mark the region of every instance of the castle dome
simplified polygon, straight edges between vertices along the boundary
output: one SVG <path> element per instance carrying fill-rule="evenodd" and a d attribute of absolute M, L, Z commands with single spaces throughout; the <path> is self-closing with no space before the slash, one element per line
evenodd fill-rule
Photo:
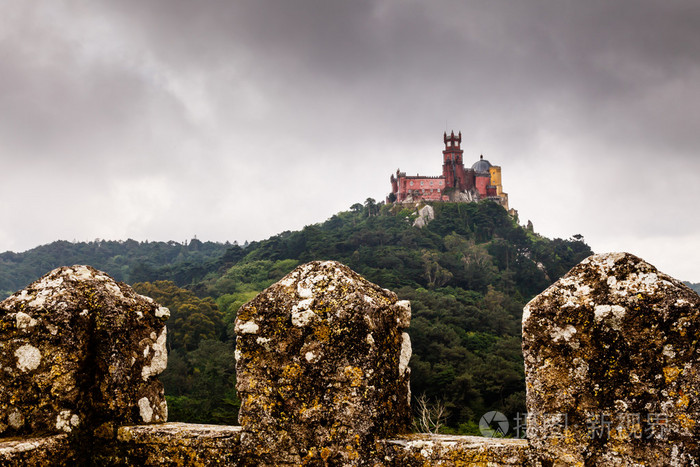
<path fill-rule="evenodd" d="M 483 155 L 481 155 L 480 160 L 475 163 L 472 165 L 472 169 L 477 173 L 489 173 L 489 170 L 492 165 L 488 160 L 483 159 Z"/>

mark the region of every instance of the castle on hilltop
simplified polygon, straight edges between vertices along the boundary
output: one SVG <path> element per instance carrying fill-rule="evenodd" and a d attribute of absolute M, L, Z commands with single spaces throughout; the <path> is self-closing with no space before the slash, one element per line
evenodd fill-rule
<path fill-rule="evenodd" d="M 508 210 L 508 195 L 503 192 L 501 180 L 501 167 L 493 165 L 482 156 L 469 168 L 465 168 L 463 162 L 463 151 L 461 147 L 461 131 L 456 136 L 453 131 L 449 136 L 444 132 L 443 171 L 441 176 L 409 176 L 399 170 L 390 178 L 392 191 L 386 201 L 390 202 L 407 203 L 422 201 L 440 201 L 473 202 L 485 199 L 495 201 Z"/>

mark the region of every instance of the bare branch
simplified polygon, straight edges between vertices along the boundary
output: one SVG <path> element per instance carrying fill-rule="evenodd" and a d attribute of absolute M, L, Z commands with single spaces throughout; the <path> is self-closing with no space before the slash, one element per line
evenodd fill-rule
<path fill-rule="evenodd" d="M 416 417 L 414 420 L 414 430 L 423 433 L 439 433 L 439 430 L 444 424 L 446 416 L 446 411 L 444 402 L 437 400 L 434 404 L 430 404 L 425 394 L 421 394 L 416 400 Z"/>

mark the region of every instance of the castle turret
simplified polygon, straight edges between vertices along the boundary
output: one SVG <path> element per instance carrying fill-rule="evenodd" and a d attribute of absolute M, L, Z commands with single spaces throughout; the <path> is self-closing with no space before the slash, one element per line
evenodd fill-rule
<path fill-rule="evenodd" d="M 463 152 L 461 148 L 461 131 L 456 137 L 453 130 L 449 136 L 445 132 L 444 135 L 445 150 L 443 150 L 443 176 L 445 179 L 445 188 L 455 188 L 462 190 L 466 188 L 466 182 L 464 173 L 463 158 Z"/>

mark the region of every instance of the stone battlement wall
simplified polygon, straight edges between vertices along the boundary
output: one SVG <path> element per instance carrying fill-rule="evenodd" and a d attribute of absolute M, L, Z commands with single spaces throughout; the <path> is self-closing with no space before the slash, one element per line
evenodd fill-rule
<path fill-rule="evenodd" d="M 97 270 L 84 266 L 57 269 L 0 304 L 0 435 L 0 465 L 379 465 L 394 466 L 443 465 L 538 466 L 561 465 L 696 465 L 700 455 L 700 296 L 631 254 L 591 256 L 528 304 L 523 314 L 523 347 L 526 367 L 528 440 L 409 433 L 410 409 L 409 375 L 410 341 L 406 332 L 410 321 L 410 305 L 336 262 L 313 262 L 298 268 L 240 309 L 236 324 L 238 389 L 242 399 L 241 427 L 166 423 L 167 408 L 157 375 L 165 368 L 165 327 L 168 311 Z"/>
<path fill-rule="evenodd" d="M 95 465 L 151 466 L 174 465 L 203 465 L 258 466 L 257 462 L 243 455 L 241 439 L 244 429 L 240 426 L 228 426 L 173 423 L 164 423 L 152 425 L 127 426 L 119 428 L 116 440 L 104 444 L 90 456 Z M 433 465 L 445 465 L 506 467 L 529 465 L 527 440 L 485 438 L 470 436 L 455 436 L 428 434 L 408 434 L 391 439 L 378 441 L 373 458 L 360 459 L 348 465 L 371 465 L 403 467 Z M 21 466 L 34 465 L 80 465 L 66 433 L 51 436 L 0 441 L 0 464 L 5 465 Z M 342 465 L 319 456 L 305 465 Z M 277 465 L 300 465 L 278 463 Z"/>

